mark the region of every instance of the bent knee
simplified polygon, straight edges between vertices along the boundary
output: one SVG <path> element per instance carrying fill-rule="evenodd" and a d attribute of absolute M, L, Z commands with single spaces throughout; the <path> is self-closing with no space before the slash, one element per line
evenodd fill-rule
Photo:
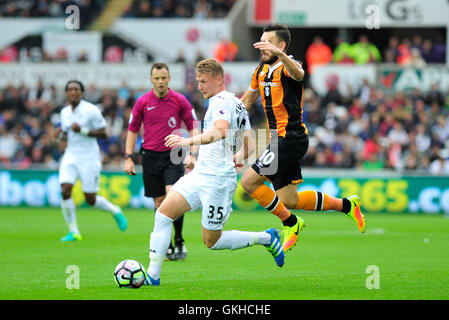
<path fill-rule="evenodd" d="M 203 239 L 203 243 L 205 244 L 208 249 L 213 249 L 214 245 L 216 244 L 217 240 Z"/>
<path fill-rule="evenodd" d="M 296 201 L 293 199 L 281 199 L 279 200 L 283 203 L 286 208 L 291 209 L 295 209 L 297 205 L 297 201 Z"/>
<path fill-rule="evenodd" d="M 86 196 L 85 199 L 86 199 L 86 203 L 90 206 L 94 206 L 96 202 L 96 198 L 95 196 L 91 197 L 92 196 Z"/>
<path fill-rule="evenodd" d="M 249 176 L 243 175 L 240 182 L 242 187 L 248 194 L 252 194 L 257 188 L 259 185 L 252 180 Z"/>

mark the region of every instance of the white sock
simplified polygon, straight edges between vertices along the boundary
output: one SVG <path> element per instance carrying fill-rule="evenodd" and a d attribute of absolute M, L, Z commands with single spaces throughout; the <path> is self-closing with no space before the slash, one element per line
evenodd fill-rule
<path fill-rule="evenodd" d="M 265 245 L 270 243 L 271 239 L 271 235 L 266 232 L 250 232 L 235 230 L 228 231 L 223 231 L 221 236 L 217 242 L 210 249 L 214 250 L 218 250 L 227 249 L 235 250 L 251 246 L 255 244 Z"/>
<path fill-rule="evenodd" d="M 110 212 L 114 215 L 119 213 L 120 211 L 120 207 L 117 206 L 108 201 L 107 199 L 99 195 L 96 195 L 95 207 L 101 209 L 101 210 Z"/>
<path fill-rule="evenodd" d="M 150 262 L 149 267 L 147 271 L 152 278 L 156 280 L 160 278 L 160 274 L 163 262 L 166 255 L 166 252 L 169 246 L 171 239 L 173 220 L 161 213 L 157 209 L 155 216 L 155 220 L 154 227 L 153 231 L 150 236 L 150 255 L 149 253 Z"/>
<path fill-rule="evenodd" d="M 61 207 L 64 218 L 69 228 L 69 231 L 74 233 L 76 234 L 80 234 L 77 224 L 75 205 L 73 200 L 74 199 L 70 198 L 69 199 L 61 201 Z"/>

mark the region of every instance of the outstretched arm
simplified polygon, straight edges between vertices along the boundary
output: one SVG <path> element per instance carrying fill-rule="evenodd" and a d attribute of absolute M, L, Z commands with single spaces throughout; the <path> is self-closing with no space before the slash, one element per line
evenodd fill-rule
<path fill-rule="evenodd" d="M 304 75 L 304 71 L 301 65 L 296 61 L 290 57 L 283 51 L 279 48 L 270 42 L 266 41 L 262 41 L 254 43 L 254 47 L 262 51 L 267 51 L 276 56 L 280 59 L 290 76 L 295 80 L 299 81 L 303 79 Z"/>
<path fill-rule="evenodd" d="M 214 121 L 214 127 L 211 128 L 205 131 L 201 134 L 196 135 L 192 137 L 186 138 L 177 135 L 169 134 L 165 139 L 165 145 L 168 147 L 173 148 L 185 146 L 199 145 L 212 143 L 221 140 L 226 137 L 227 130 L 229 129 L 229 122 L 221 119 Z"/>

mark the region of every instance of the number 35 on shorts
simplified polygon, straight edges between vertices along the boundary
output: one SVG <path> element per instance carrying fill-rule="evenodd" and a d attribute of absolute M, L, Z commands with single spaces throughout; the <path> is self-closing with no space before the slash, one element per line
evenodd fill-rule
<path fill-rule="evenodd" d="M 209 208 L 209 213 L 207 217 L 207 218 L 211 220 L 215 218 L 215 220 L 221 221 L 223 218 L 223 212 L 224 207 L 220 206 L 216 207 L 214 205 L 210 205 Z"/>
<path fill-rule="evenodd" d="M 207 228 L 212 230 L 217 229 L 221 229 L 226 217 L 226 209 L 222 206 L 209 205 L 207 211 L 207 219 L 203 219 L 203 224 L 206 223 Z"/>

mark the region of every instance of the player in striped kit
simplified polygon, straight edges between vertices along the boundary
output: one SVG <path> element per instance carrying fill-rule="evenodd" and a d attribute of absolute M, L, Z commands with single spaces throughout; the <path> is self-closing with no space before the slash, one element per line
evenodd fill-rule
<path fill-rule="evenodd" d="M 308 211 L 321 211 L 334 210 L 343 212 L 355 222 L 360 232 L 365 232 L 365 218 L 361 211 L 359 198 L 356 194 L 345 198 L 336 198 L 320 192 L 310 191 L 297 192 L 298 184 L 303 181 L 301 171 L 300 162 L 306 153 L 309 145 L 307 126 L 302 122 L 302 103 L 304 70 L 300 61 L 295 60 L 286 54 L 291 38 L 288 28 L 280 24 L 273 24 L 265 27 L 260 41 L 254 44 L 255 48 L 261 51 L 261 62 L 253 74 L 250 87 L 241 98 L 246 107 L 250 108 L 259 96 L 261 96 L 267 120 L 271 141 L 267 148 L 244 174 L 241 181 L 242 187 L 267 210 L 278 216 L 284 225 L 283 236 L 283 247 L 284 251 L 291 249 L 296 243 L 299 233 L 305 225 L 302 218 L 291 213 L 289 209 L 300 209 Z M 264 184 L 266 180 L 272 183 L 274 190 Z"/>

